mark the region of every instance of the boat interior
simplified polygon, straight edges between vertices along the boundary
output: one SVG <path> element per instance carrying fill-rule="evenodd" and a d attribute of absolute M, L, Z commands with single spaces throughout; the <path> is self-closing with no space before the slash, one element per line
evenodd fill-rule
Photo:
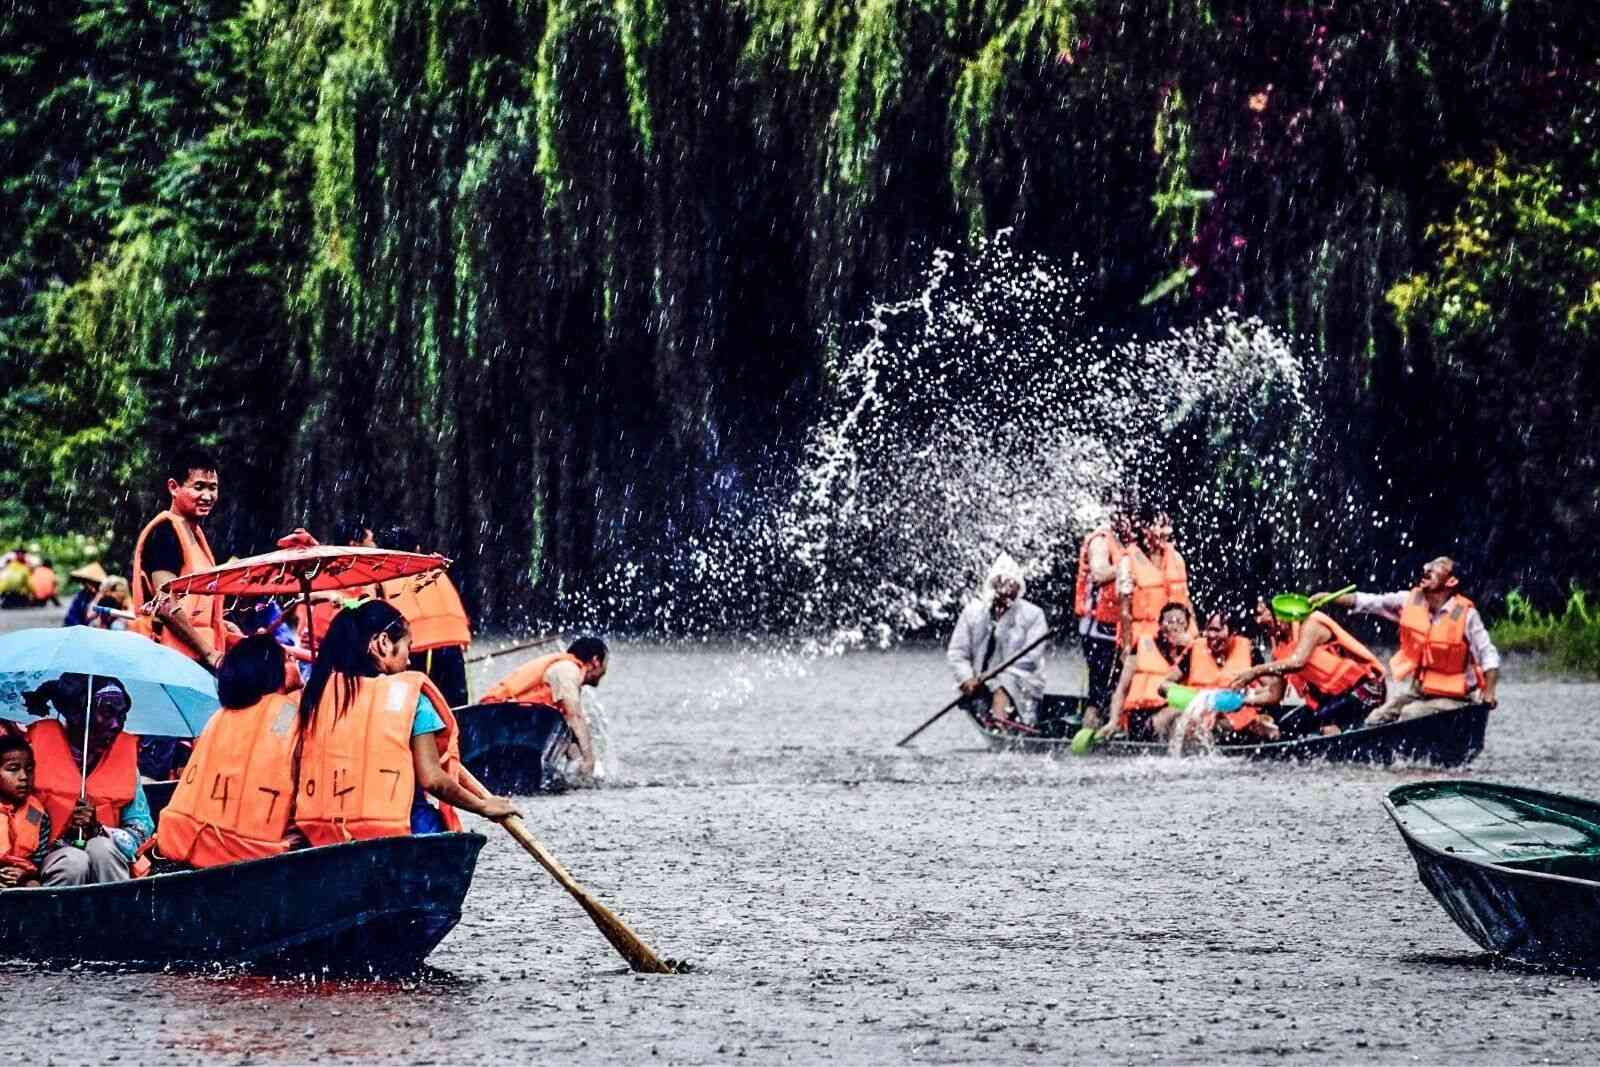
<path fill-rule="evenodd" d="M 1432 848 L 1467 859 L 1513 869 L 1600 881 L 1600 808 L 1553 796 L 1487 787 L 1468 782 L 1440 782 L 1407 787 L 1391 799 L 1398 817 L 1411 836 Z"/>

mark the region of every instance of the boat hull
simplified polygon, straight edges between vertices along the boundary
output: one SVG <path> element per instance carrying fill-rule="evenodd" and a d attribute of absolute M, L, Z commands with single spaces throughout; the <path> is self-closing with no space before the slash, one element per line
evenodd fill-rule
<path fill-rule="evenodd" d="M 1298 762 L 1321 761 L 1386 765 L 1404 761 L 1446 766 L 1466 765 L 1482 751 L 1490 710 L 1486 705 L 1473 705 L 1421 718 L 1342 733 L 1331 737 L 1316 736 L 1284 741 L 1253 744 L 1220 745 L 1205 751 L 1233 758 Z M 1049 695 L 1044 711 L 1046 721 L 1067 724 L 1062 736 L 1022 735 L 993 730 L 968 713 L 993 750 L 1058 755 L 1070 753 L 1071 723 L 1083 698 Z M 1090 754 L 1108 756 L 1167 755 L 1168 743 L 1113 740 L 1096 745 Z"/>
<path fill-rule="evenodd" d="M 471 705 L 453 710 L 461 731 L 461 760 L 488 789 L 503 796 L 563 791 L 568 785 L 557 769 L 559 752 L 573 739 L 562 715 L 545 705 L 510 703 Z"/>
<path fill-rule="evenodd" d="M 156 968 L 172 965 L 215 965 L 344 973 L 401 973 L 415 970 L 458 921 L 485 837 L 470 832 L 383 838 L 292 852 L 279 857 L 199 870 L 162 874 L 121 883 L 65 888 L 40 888 L 0 892 L 0 952 L 10 958 L 44 962 L 83 961 Z"/>
<path fill-rule="evenodd" d="M 1547 829 L 1565 819 L 1585 828 L 1591 839 L 1600 837 L 1600 805 L 1586 805 L 1590 810 L 1574 816 L 1572 798 L 1530 790 L 1468 782 L 1419 783 L 1395 790 L 1383 805 L 1394 820 L 1417 867 L 1419 879 L 1459 928 L 1481 948 L 1519 963 L 1600 974 L 1600 880 L 1550 873 L 1550 869 L 1584 869 L 1592 875 L 1600 872 L 1591 840 L 1587 855 L 1553 856 L 1523 860 L 1547 870 L 1518 869 L 1431 845 L 1408 825 L 1408 812 L 1403 798 L 1398 807 L 1394 798 L 1438 785 L 1493 790 L 1490 794 L 1538 803 L 1554 821 L 1528 831 L 1517 845 L 1527 850 L 1544 844 L 1552 836 Z"/>

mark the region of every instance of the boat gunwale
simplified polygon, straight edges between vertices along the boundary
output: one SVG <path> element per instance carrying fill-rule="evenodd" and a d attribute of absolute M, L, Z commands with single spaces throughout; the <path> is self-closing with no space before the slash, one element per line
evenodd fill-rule
<path fill-rule="evenodd" d="M 1308 744 L 1333 746 L 1339 739 L 1359 736 L 1366 738 L 1413 727 L 1420 721 L 1487 708 L 1485 704 L 1473 703 L 1416 719 L 1395 721 L 1329 736 L 1318 735 L 1249 744 L 1218 744 L 1203 752 L 1234 758 L 1246 758 L 1256 755 L 1277 755 Z M 988 729 L 968 710 L 968 718 L 989 744 L 992 751 L 1028 754 L 1053 754 L 1070 750 L 1072 738 L 1048 738 L 1021 734 L 1009 735 Z M 1170 751 L 1170 741 L 1137 741 L 1112 739 L 1096 746 L 1084 755 L 1128 756 L 1167 755 Z M 1048 694 L 1068 696 L 1080 700 L 1087 699 L 1076 694 Z M 1314 759 L 1317 754 L 1314 749 L 1305 758 Z"/>
<path fill-rule="evenodd" d="M 20 891 L 34 898 L 48 894 L 82 894 L 94 891 L 104 894 L 126 892 L 141 886 L 163 886 L 175 879 L 193 879 L 225 876 L 238 878 L 239 872 L 264 864 L 298 862 L 300 857 L 317 854 L 326 855 L 330 850 L 356 848 L 374 851 L 395 847 L 396 841 L 412 842 L 407 847 L 423 847 L 433 852 L 435 845 L 453 845 L 461 838 L 478 838 L 481 848 L 488 840 L 487 836 L 476 831 L 451 831 L 437 834 L 406 834 L 356 840 L 292 850 L 277 855 L 214 865 L 210 867 L 175 870 L 120 881 L 71 886 L 40 886 L 17 887 L 3 891 L 7 894 Z"/>
<path fill-rule="evenodd" d="M 1408 847 L 1421 850 L 1438 859 L 1460 862 L 1474 867 L 1487 868 L 1515 876 L 1600 890 L 1600 881 L 1507 866 L 1503 864 L 1477 859 L 1435 847 L 1414 836 L 1400 817 L 1397 808 L 1386 794 L 1382 799 L 1383 807 L 1395 823 Z M 1396 787 L 1390 793 L 1432 785 L 1455 785 L 1470 784 L 1473 780 L 1432 779 Z M 1561 794 L 1496 783 L 1481 783 L 1499 789 L 1538 796 L 1572 799 Z"/>

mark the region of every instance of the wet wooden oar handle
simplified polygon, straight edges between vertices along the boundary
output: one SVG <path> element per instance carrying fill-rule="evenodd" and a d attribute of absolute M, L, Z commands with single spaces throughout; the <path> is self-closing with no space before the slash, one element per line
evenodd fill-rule
<path fill-rule="evenodd" d="M 1003 672 L 1039 645 L 1065 632 L 1065 628 L 1050 631 L 1030 644 L 1000 665 L 977 679 L 980 684 L 985 683 Z M 969 694 L 962 694 L 949 703 L 911 732 L 897 742 L 897 747 L 903 747 L 967 698 Z"/>
<path fill-rule="evenodd" d="M 676 973 L 618 917 L 592 896 L 531 833 L 519 817 L 514 815 L 500 821 L 505 830 L 578 901 L 602 933 L 636 973 Z M 466 768 L 461 767 L 461 780 L 468 789 L 481 797 L 492 795 Z"/>

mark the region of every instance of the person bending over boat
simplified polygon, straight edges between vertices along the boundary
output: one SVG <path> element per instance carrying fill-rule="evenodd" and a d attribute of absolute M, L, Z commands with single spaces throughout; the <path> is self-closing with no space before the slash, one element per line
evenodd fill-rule
<path fill-rule="evenodd" d="M 458 807 L 498 821 L 518 812 L 505 799 L 477 795 L 461 783 L 458 730 L 447 700 L 425 674 L 410 669 L 410 632 L 404 617 L 386 601 L 372 601 L 341 611 L 332 622 L 300 700 L 302 744 L 295 797 L 295 823 L 313 845 L 328 845 L 355 839 L 460 830 Z M 438 808 L 427 802 L 430 795 L 440 801 Z"/>
<path fill-rule="evenodd" d="M 1459 578 L 1454 560 L 1441 556 L 1424 564 L 1420 583 L 1410 591 L 1382 594 L 1356 593 L 1343 595 L 1332 602 L 1399 623 L 1400 648 L 1388 662 L 1394 681 L 1387 702 L 1365 718 L 1368 725 L 1413 719 L 1477 702 L 1495 708 L 1500 657 L 1473 602 L 1458 592 Z"/>
<path fill-rule="evenodd" d="M 1034 719 L 1044 692 L 1043 641 L 1049 631 L 1043 610 L 1024 598 L 1026 587 L 1019 564 L 1003 551 L 996 557 L 985 580 L 982 593 L 970 601 L 959 616 L 947 647 L 947 658 L 966 707 L 1003 727 L 1029 723 Z M 981 677 L 1020 654 L 1021 658 L 986 683 Z"/>
<path fill-rule="evenodd" d="M 217 688 L 221 709 L 210 718 L 200 735 L 170 801 L 160 817 L 155 841 L 163 859 L 204 867 L 278 855 L 296 846 L 300 835 L 291 832 L 296 780 L 295 774 L 300 722 L 297 701 L 278 692 L 285 678 L 285 653 L 273 635 L 263 633 L 246 638 L 225 655 L 217 671 Z"/>
<path fill-rule="evenodd" d="M 125 881 L 146 867 L 138 856 L 139 846 L 153 833 L 153 820 L 138 775 L 138 737 L 122 730 L 132 701 L 119 679 L 96 676 L 91 715 L 86 711 L 85 693 L 90 679 L 82 673 L 67 673 L 23 695 L 29 713 L 45 716 L 53 705 L 62 720 L 45 719 L 28 727 L 28 739 L 37 762 L 34 783 L 52 826 L 50 848 L 41 867 L 41 883 L 46 886 L 66 886 Z M 84 746 L 86 716 L 88 728 L 87 759 Z"/>
<path fill-rule="evenodd" d="M 1271 643 L 1274 659 L 1238 674 L 1232 687 L 1243 690 L 1262 679 L 1290 684 L 1306 703 L 1278 719 L 1280 727 L 1287 736 L 1303 736 L 1313 733 L 1329 736 L 1360 726 L 1368 716 L 1385 702 L 1386 686 L 1383 665 L 1373 653 L 1328 616 L 1318 610 L 1301 622 L 1291 623 L 1276 616 L 1265 598 L 1257 599 L 1256 620 Z"/>
<path fill-rule="evenodd" d="M 581 700 L 581 686 L 597 687 L 607 673 L 609 653 L 606 643 L 597 636 L 581 636 L 572 642 L 565 653 L 553 653 L 538 657 L 514 670 L 486 693 L 480 703 L 516 703 L 540 705 L 553 708 L 562 715 L 572 735 L 578 775 L 591 776 L 595 772 L 596 756 L 593 733 Z"/>
<path fill-rule="evenodd" d="M 1137 542 L 1129 546 L 1120 565 L 1126 569 L 1126 576 L 1119 584 L 1122 633 L 1133 635 L 1123 638 L 1123 648 L 1130 651 L 1140 638 L 1155 638 L 1160 630 L 1160 619 L 1166 605 L 1178 602 L 1193 613 L 1188 587 L 1186 562 L 1171 542 L 1172 523 L 1167 511 L 1145 505 L 1140 508 Z"/>
<path fill-rule="evenodd" d="M 0 889 L 39 885 L 40 870 L 49 846 L 50 820 L 42 801 L 34 791 L 35 763 L 32 749 L 21 736 L 0 734 Z"/>

